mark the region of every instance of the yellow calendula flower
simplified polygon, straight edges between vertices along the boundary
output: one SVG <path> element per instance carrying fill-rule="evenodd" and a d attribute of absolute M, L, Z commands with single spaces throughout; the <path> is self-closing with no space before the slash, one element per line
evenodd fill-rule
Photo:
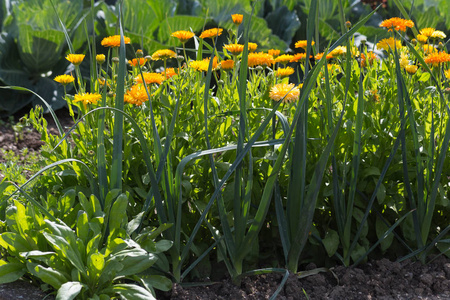
<path fill-rule="evenodd" d="M 409 65 L 409 63 L 408 56 L 406 54 L 402 53 L 401 53 L 399 61 L 401 67 L 404 68 L 408 65 Z"/>
<path fill-rule="evenodd" d="M 221 69 L 226 70 L 230 70 L 234 68 L 234 61 L 232 60 L 225 60 L 220 63 L 220 65 Z"/>
<path fill-rule="evenodd" d="M 66 59 L 74 65 L 80 65 L 81 63 L 84 59 L 85 55 L 83 54 L 68 54 L 66 57 Z"/>
<path fill-rule="evenodd" d="M 329 54 L 330 55 L 334 57 L 342 56 L 342 55 L 346 54 L 347 50 L 347 47 L 343 46 L 337 46 L 336 48 L 332 50 Z"/>
<path fill-rule="evenodd" d="M 255 43 L 249 42 L 248 44 L 248 48 L 249 52 L 253 52 L 257 49 L 258 45 Z"/>
<path fill-rule="evenodd" d="M 120 35 L 113 35 L 115 36 L 110 36 L 105 38 L 101 41 L 101 45 L 105 47 L 115 48 L 116 47 L 120 47 Z M 129 37 L 124 36 L 124 44 L 130 44 L 131 41 Z"/>
<path fill-rule="evenodd" d="M 295 43 L 295 48 L 301 48 L 306 49 L 307 45 L 307 40 L 300 40 Z M 313 42 L 312 40 L 311 46 L 315 44 L 314 40 Z"/>
<path fill-rule="evenodd" d="M 299 99 L 300 91 L 298 87 L 297 86 L 296 88 L 294 84 L 288 84 L 282 83 L 276 85 L 272 87 L 270 91 L 269 96 L 272 100 L 277 101 L 283 100 L 284 103 L 287 103 L 296 101 Z"/>
<path fill-rule="evenodd" d="M 450 80 L 450 69 L 446 70 L 444 72 L 445 77 Z"/>
<path fill-rule="evenodd" d="M 240 44 L 227 44 L 229 45 L 224 45 L 224 48 L 232 54 L 234 55 L 238 55 L 243 52 L 244 48 L 244 45 Z"/>
<path fill-rule="evenodd" d="M 176 58 L 177 56 L 175 52 L 169 49 L 161 49 L 163 50 L 158 50 L 154 52 L 152 56 L 151 55 L 152 60 L 166 60 L 170 58 Z"/>
<path fill-rule="evenodd" d="M 254 67 L 258 66 L 267 67 L 273 65 L 275 61 L 272 55 L 261 52 L 257 52 L 259 53 L 249 53 L 248 58 L 248 67 Z"/>
<path fill-rule="evenodd" d="M 425 54 L 429 54 L 435 52 L 437 52 L 437 50 L 433 45 L 429 44 L 424 44 L 423 46 L 423 50 Z"/>
<path fill-rule="evenodd" d="M 137 65 L 139 64 L 141 66 L 145 65 L 146 61 L 146 59 L 144 58 L 135 58 L 131 60 L 128 60 L 129 65 L 135 67 L 139 66 Z"/>
<path fill-rule="evenodd" d="M 100 54 L 96 55 L 96 62 L 101 65 L 102 64 L 105 62 L 106 58 L 104 54 Z"/>
<path fill-rule="evenodd" d="M 193 61 L 190 63 L 190 67 L 191 67 L 198 71 L 202 71 L 207 72 L 209 67 L 210 61 L 209 57 L 200 61 Z M 217 57 L 214 57 L 212 66 L 212 70 L 213 70 L 217 69 L 218 65 L 217 61 Z"/>
<path fill-rule="evenodd" d="M 418 66 L 416 65 L 408 65 L 403 68 L 407 71 L 405 72 L 408 72 L 410 74 L 415 74 L 417 72 Z"/>
<path fill-rule="evenodd" d="M 406 31 L 406 27 L 410 28 L 414 26 L 414 22 L 410 20 L 403 19 L 401 18 L 395 17 L 382 21 L 382 22 L 379 27 L 383 27 L 388 29 L 388 31 L 392 31 L 393 29 L 399 31 Z"/>
<path fill-rule="evenodd" d="M 95 104 L 101 99 L 101 95 L 97 93 L 83 93 L 79 94 L 75 94 L 74 97 L 74 102 L 84 102 L 82 103 L 86 106 L 88 104 Z"/>
<path fill-rule="evenodd" d="M 215 38 L 216 36 L 220 36 L 222 34 L 223 30 L 222 28 L 214 28 L 210 29 L 203 31 L 199 37 L 203 39 L 208 38 Z"/>
<path fill-rule="evenodd" d="M 428 38 L 431 37 L 431 36 L 435 30 L 435 28 L 425 28 L 420 30 L 420 34 Z"/>
<path fill-rule="evenodd" d="M 234 14 L 232 15 L 231 15 L 233 22 L 236 25 L 240 25 L 242 23 L 243 19 L 243 15 L 241 14 Z"/>
<path fill-rule="evenodd" d="M 427 64 L 432 64 L 433 66 L 437 66 L 442 63 L 445 63 L 450 62 L 450 54 L 444 52 L 440 52 L 438 53 L 432 53 L 425 57 L 424 60 Z"/>
<path fill-rule="evenodd" d="M 268 54 L 273 56 L 275 59 L 278 55 L 279 56 L 281 51 L 277 49 L 270 49 L 269 51 L 268 49 Z"/>
<path fill-rule="evenodd" d="M 63 74 L 65 75 L 59 75 L 54 78 L 54 82 L 55 81 L 63 85 L 66 85 L 73 82 L 76 79 L 71 75 Z"/>
<path fill-rule="evenodd" d="M 195 35 L 194 33 L 189 31 L 182 30 L 180 31 L 176 31 L 171 34 L 172 37 L 175 37 L 179 39 L 181 43 L 185 43 Z"/>
<path fill-rule="evenodd" d="M 428 37 L 424 35 L 420 34 L 418 34 L 417 37 L 417 41 L 418 41 L 423 44 L 424 44 L 428 41 Z"/>
<path fill-rule="evenodd" d="M 431 36 L 431 38 L 438 39 L 444 39 L 446 38 L 446 34 L 444 32 L 437 30 L 435 30 Z"/>
<path fill-rule="evenodd" d="M 158 73 L 143 72 L 141 77 L 141 75 L 136 76 L 135 79 L 136 83 L 143 83 L 142 77 L 143 77 L 145 82 L 147 85 L 155 83 L 157 84 L 161 84 L 164 80 L 164 76 L 162 74 Z"/>
<path fill-rule="evenodd" d="M 285 54 L 278 56 L 275 60 L 275 62 L 281 63 L 281 64 L 285 65 L 291 61 L 294 57 L 293 55 Z"/>
<path fill-rule="evenodd" d="M 401 42 L 398 40 L 391 37 L 389 38 L 383 39 L 376 44 L 378 45 L 376 45 L 378 49 L 382 49 L 388 52 L 392 50 L 393 52 L 394 48 L 400 49 L 402 46 Z"/>
<path fill-rule="evenodd" d="M 275 74 L 276 77 L 283 78 L 287 77 L 293 74 L 294 73 L 294 69 L 290 67 L 285 67 L 287 68 L 278 68 Z"/>

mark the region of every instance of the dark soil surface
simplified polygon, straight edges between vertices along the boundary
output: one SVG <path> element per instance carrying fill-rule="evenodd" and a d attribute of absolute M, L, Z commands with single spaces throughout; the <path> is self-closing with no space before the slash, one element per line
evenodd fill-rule
<path fill-rule="evenodd" d="M 394 262 L 384 259 L 373 261 L 357 267 L 346 268 L 342 266 L 337 266 L 328 272 L 324 272 L 303 278 L 291 274 L 286 283 L 281 289 L 277 299 L 359 299 L 450 299 L 450 259 L 442 255 L 426 265 L 412 260 L 400 262 Z M 229 278 L 199 286 L 185 287 L 176 283 L 171 291 L 157 294 L 157 299 L 200 299 L 269 299 L 279 287 L 284 274 L 267 274 L 263 275 L 245 277 L 242 281 L 240 286 L 234 285 Z M 41 144 L 39 134 L 32 130 L 23 130 L 23 137 L 17 137 L 17 133 L 9 125 L 0 125 L 0 148 L 14 151 L 17 155 L 21 155 L 21 149 L 27 147 L 31 151 L 39 151 Z M 47 295 L 38 288 L 27 281 L 23 280 L 12 283 L 0 285 L 0 300 L 21 299 L 25 300 L 54 299 L 52 295 Z M 64 127 L 70 126 L 73 122 L 65 111 L 58 113 Z M 309 264 L 304 270 L 312 270 L 317 267 L 313 264 Z M 0 150 L 0 164 L 5 161 Z M 50 125 L 52 131 L 55 125 Z M 0 173 L 0 182 L 3 177 Z"/>

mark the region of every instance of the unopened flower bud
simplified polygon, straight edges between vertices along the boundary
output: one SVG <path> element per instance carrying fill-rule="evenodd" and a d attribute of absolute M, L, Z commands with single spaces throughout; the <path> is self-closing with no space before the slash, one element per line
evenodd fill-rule
<path fill-rule="evenodd" d="M 146 60 L 146 61 L 150 61 L 151 60 L 151 56 L 149 55 L 148 55 L 144 57 Z"/>
<path fill-rule="evenodd" d="M 143 55 L 143 51 L 140 49 L 139 48 L 136 52 L 136 56 L 137 58 L 141 58 L 145 55 Z"/>
<path fill-rule="evenodd" d="M 256 65 L 255 69 L 258 71 L 262 71 L 263 69 L 263 67 L 258 65 L 257 67 Z"/>
<path fill-rule="evenodd" d="M 417 45 L 417 40 L 416 39 L 412 39 L 412 41 L 411 41 L 413 45 Z"/>
<path fill-rule="evenodd" d="M 184 60 L 184 57 L 180 55 L 178 55 L 177 58 L 178 61 L 181 62 Z"/>
<path fill-rule="evenodd" d="M 450 88 L 448 87 L 444 89 L 444 93 L 446 94 L 450 94 Z"/>
<path fill-rule="evenodd" d="M 346 21 L 345 25 L 348 29 L 352 27 L 352 25 L 350 21 Z"/>
<path fill-rule="evenodd" d="M 444 48 L 444 44 L 441 42 L 440 41 L 437 47 L 438 49 L 443 50 Z"/>
<path fill-rule="evenodd" d="M 98 54 L 97 56 L 96 54 L 96 59 L 97 63 L 101 65 L 102 64 L 105 62 L 105 58 L 106 59 L 104 54 Z"/>
<path fill-rule="evenodd" d="M 119 58 L 117 57 L 113 57 L 112 60 L 112 62 L 118 64 L 119 62 Z"/>

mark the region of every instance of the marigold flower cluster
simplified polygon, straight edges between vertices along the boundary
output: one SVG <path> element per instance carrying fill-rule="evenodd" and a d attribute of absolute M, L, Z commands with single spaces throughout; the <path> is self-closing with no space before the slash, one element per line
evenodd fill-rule
<path fill-rule="evenodd" d="M 293 102 L 298 100 L 300 95 L 300 89 L 293 84 L 289 84 L 281 83 L 282 84 L 277 84 L 272 87 L 270 91 L 269 96 L 272 100 L 277 101 L 278 101 L 282 100 L 284 103 L 288 103 Z"/>
<path fill-rule="evenodd" d="M 115 36 L 110 36 L 105 38 L 101 41 L 101 45 L 105 47 L 116 48 L 116 47 L 120 47 L 120 43 L 121 39 L 120 40 L 120 35 L 113 35 Z M 124 44 L 130 44 L 131 41 L 129 37 L 124 36 Z"/>
<path fill-rule="evenodd" d="M 203 39 L 208 38 L 215 38 L 216 36 L 220 36 L 222 34 L 223 30 L 222 28 L 214 28 L 210 29 L 203 31 L 199 37 Z"/>
<path fill-rule="evenodd" d="M 66 59 L 74 65 L 80 65 L 83 60 L 84 60 L 85 56 L 84 54 L 68 54 L 66 57 Z"/>
<path fill-rule="evenodd" d="M 388 31 L 392 31 L 393 29 L 397 31 L 401 31 L 405 32 L 407 27 L 408 28 L 412 28 L 414 26 L 414 22 L 410 20 L 403 19 L 401 18 L 395 17 L 382 21 L 379 27 L 383 27 L 388 29 Z"/>
<path fill-rule="evenodd" d="M 97 93 L 82 93 L 80 94 L 75 94 L 74 97 L 74 102 L 82 102 L 85 106 L 88 104 L 95 104 L 101 99 L 101 95 Z"/>
<path fill-rule="evenodd" d="M 272 66 L 275 62 L 275 61 L 272 55 L 266 53 L 260 52 L 257 52 L 253 53 L 249 53 L 248 58 L 248 66 L 250 67 L 254 67 L 258 66 L 267 67 Z"/>
<path fill-rule="evenodd" d="M 180 31 L 176 31 L 171 34 L 172 37 L 175 37 L 179 39 L 181 43 L 185 43 L 195 35 L 194 33 L 189 31 L 182 30 Z"/>
<path fill-rule="evenodd" d="M 59 75 L 54 78 L 54 82 L 55 81 L 64 85 L 66 85 L 73 82 L 76 79 L 71 75 L 63 74 L 65 75 Z"/>
<path fill-rule="evenodd" d="M 200 71 L 207 72 L 209 67 L 210 61 L 209 57 L 200 61 L 192 61 L 190 64 L 190 66 L 198 71 Z M 217 57 L 214 57 L 212 67 L 213 70 L 217 69 L 218 66 Z"/>
<path fill-rule="evenodd" d="M 167 49 L 161 49 L 163 50 L 158 50 L 154 52 L 152 56 L 151 55 L 152 60 L 166 60 L 170 58 L 176 58 L 177 56 L 177 55 L 173 50 Z"/>
<path fill-rule="evenodd" d="M 437 66 L 442 63 L 445 63 L 450 62 L 450 54 L 443 52 L 439 52 L 437 53 L 432 53 L 425 57 L 424 60 L 427 64 L 432 64 L 433 66 Z"/>

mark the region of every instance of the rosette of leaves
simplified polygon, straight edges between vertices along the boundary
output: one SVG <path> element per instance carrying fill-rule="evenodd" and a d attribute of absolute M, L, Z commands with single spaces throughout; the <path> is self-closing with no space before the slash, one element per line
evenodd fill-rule
<path fill-rule="evenodd" d="M 12 282 L 27 274 L 39 279 L 45 284 L 41 287 L 57 290 L 56 299 L 108 299 L 119 296 L 125 299 L 155 299 L 153 286 L 163 290 L 169 290 L 172 282 L 165 277 L 152 273 L 149 269 L 159 260 L 158 255 L 171 247 L 172 243 L 164 240 L 156 242 L 154 240 L 164 228 L 158 229 L 136 237 L 139 243 L 132 240 L 127 233 L 128 220 L 125 212 L 128 205 L 128 196 L 116 190 L 108 193 L 103 210 L 98 199 L 93 195 L 88 199 L 81 192 L 78 196 L 80 207 L 74 224 L 67 224 L 59 219 L 51 218 L 32 205 L 25 206 L 16 199 L 6 212 L 6 231 L 0 235 L 0 246 L 7 250 L 8 255 L 0 261 L 0 283 Z"/>

